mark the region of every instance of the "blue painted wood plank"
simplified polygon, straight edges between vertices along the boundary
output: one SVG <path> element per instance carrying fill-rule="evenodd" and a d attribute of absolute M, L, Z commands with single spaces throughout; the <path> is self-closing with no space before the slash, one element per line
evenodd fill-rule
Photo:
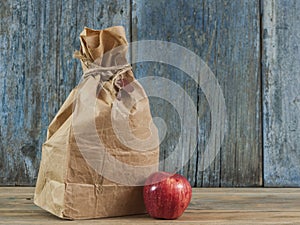
<path fill-rule="evenodd" d="M 192 152 L 189 140 L 196 138 L 198 143 L 197 150 L 181 171 L 194 186 L 262 186 L 262 142 L 261 119 L 260 28 L 260 6 L 259 1 L 223 1 L 205 0 L 189 1 L 177 0 L 173 1 L 141 0 L 133 0 L 133 14 L 132 35 L 133 40 L 145 40 L 150 39 L 167 41 L 176 43 L 196 53 L 205 61 L 217 78 L 225 97 L 228 119 L 226 126 L 224 127 L 225 137 L 220 153 L 215 155 L 215 159 L 208 168 L 202 171 L 202 162 L 209 159 L 204 158 L 204 150 L 209 138 L 212 123 L 210 107 L 205 96 L 200 87 L 185 74 L 174 67 L 157 63 L 139 63 L 136 67 L 136 75 L 140 78 L 147 76 L 154 75 L 169 79 L 180 85 L 191 98 L 198 108 L 198 130 L 194 135 L 188 136 L 182 145 L 184 152 Z M 179 118 L 174 107 L 157 98 L 152 100 L 152 113 L 162 117 L 168 126 L 167 135 L 161 146 L 161 159 L 171 154 L 179 139 L 180 134 L 184 134 L 180 126 L 180 119 L 186 118 Z M 166 96 L 175 96 L 179 94 L 168 90 L 159 89 L 159 94 Z M 187 153 L 174 157 L 174 164 L 179 160 L 183 161 Z M 172 164 L 163 164 L 162 169 L 173 170 Z M 211 153 L 215 154 L 220 149 L 210 149 Z M 186 99 L 181 99 L 183 105 Z M 179 60 L 181 55 L 177 53 Z"/>
<path fill-rule="evenodd" d="M 300 1 L 264 1 L 263 34 L 263 44 L 264 48 L 263 67 L 264 80 L 263 91 L 263 110 L 264 144 L 264 180 L 265 186 L 272 187 L 287 187 L 291 186 L 296 187 L 300 187 L 300 86 L 300 65 L 299 61 L 300 57 L 300 20 L 299 15 L 300 5 Z"/>
<path fill-rule="evenodd" d="M 79 35 L 85 26 L 100 29 L 115 25 L 122 25 L 126 27 L 128 32 L 130 25 L 130 7 L 129 0 L 107 1 L 109 0 L 91 2 L 87 1 L 67 0 L 60 1 L 16 0 L 2 0 L 0 10 L 0 46 L 1 50 L 0 57 L 0 166 L 0 185 L 34 185 L 39 167 L 41 152 L 41 145 L 45 140 L 47 127 L 66 98 L 71 90 L 78 82 L 82 72 L 80 62 L 72 57 L 74 52 L 80 48 Z"/>

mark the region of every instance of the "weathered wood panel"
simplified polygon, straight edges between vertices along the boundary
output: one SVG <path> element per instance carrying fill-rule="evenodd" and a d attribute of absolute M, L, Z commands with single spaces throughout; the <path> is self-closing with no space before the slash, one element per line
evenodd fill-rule
<path fill-rule="evenodd" d="M 263 33 L 263 73 L 264 77 L 263 104 L 264 148 L 264 180 L 265 186 L 300 186 L 300 62 L 300 19 L 299 15 L 300 7 L 300 2 L 296 0 L 290 1 L 281 1 L 271 0 L 264 2 Z"/>
<path fill-rule="evenodd" d="M 201 171 L 203 155 L 211 129 L 211 112 L 206 98 L 200 87 L 183 72 L 171 66 L 155 63 L 141 63 L 136 65 L 136 74 L 139 78 L 156 75 L 175 81 L 191 98 L 198 110 L 198 125 L 194 136 L 185 136 L 180 145 L 189 146 L 190 139 L 197 138 L 197 150 L 182 171 L 195 186 L 262 186 L 262 171 L 264 171 L 264 182 L 266 186 L 300 186 L 299 115 L 300 109 L 299 102 L 300 72 L 299 55 L 300 25 L 298 12 L 300 8 L 299 1 L 238 1 L 196 0 L 154 1 L 123 0 L 113 1 L 88 1 L 66 0 L 62 1 L 12 0 L 1 0 L 0 5 L 0 131 L 0 185 L 34 185 L 39 164 L 41 146 L 45 138 L 47 126 L 72 88 L 76 85 L 81 74 L 80 64 L 72 57 L 74 50 L 79 48 L 79 35 L 84 26 L 99 29 L 114 25 L 125 25 L 129 40 L 155 39 L 174 42 L 191 50 L 200 56 L 208 65 L 216 76 L 222 88 L 226 101 L 228 121 L 224 130 L 225 138 L 220 152 L 207 170 Z M 168 128 L 165 138 L 161 146 L 161 158 L 169 156 L 177 143 L 181 132 L 180 119 L 180 112 L 164 99 L 152 98 L 151 103 L 153 115 L 163 117 Z M 162 94 L 175 99 L 177 93 L 167 90 L 157 90 Z M 263 7 L 262 25 L 260 28 L 260 2 Z M 183 160 L 189 154 L 183 154 L 173 160 Z M 262 159 L 262 139 L 264 148 L 264 159 Z M 171 169 L 171 165 L 164 165 L 165 170 Z M 264 79 L 262 88 L 260 73 Z M 259 69 L 262 62 L 262 74 Z M 185 99 L 176 99 L 185 103 Z M 263 104 L 260 100 L 263 93 Z M 193 150 L 187 147 L 186 152 Z M 259 45 L 262 37 L 263 45 Z M 263 140 L 261 126 L 264 132 Z"/>
<path fill-rule="evenodd" d="M 199 122 L 196 134 L 185 138 L 183 145 L 186 152 L 192 151 L 189 147 L 189 139 L 198 138 L 197 151 L 182 171 L 193 185 L 198 186 L 262 186 L 262 148 L 261 115 L 260 48 L 260 1 L 217 1 L 209 0 L 187 1 L 159 1 L 153 0 L 141 1 L 135 0 L 133 4 L 132 40 L 153 39 L 174 42 L 187 48 L 199 55 L 208 65 L 216 76 L 223 91 L 226 103 L 228 119 L 225 131 L 225 138 L 220 152 L 208 169 L 201 171 L 201 164 L 211 127 L 210 114 L 210 109 L 204 94 L 194 81 L 181 71 L 173 67 L 156 63 L 139 63 L 136 67 L 136 74 L 139 78 L 152 75 L 161 76 L 172 80 L 182 87 L 198 107 L 198 114 Z M 154 115 L 162 116 L 168 127 L 166 138 L 161 145 L 162 157 L 168 156 L 173 150 L 178 141 L 181 130 L 180 121 L 179 114 L 173 106 L 155 98 L 152 102 L 152 111 Z M 179 93 L 167 89 L 158 90 L 161 96 L 175 96 Z M 163 165 L 164 169 L 168 170 L 171 166 Z M 181 160 L 186 156 L 177 156 Z M 218 149 L 209 149 L 213 152 Z M 180 99 L 183 103 L 186 99 Z M 188 117 L 189 112 L 185 112 Z"/>
<path fill-rule="evenodd" d="M 73 56 L 73 52 L 79 48 L 79 34 L 85 26 L 100 29 L 114 25 L 123 25 L 129 29 L 130 25 L 130 11 L 129 0 L 108 1 L 108 0 L 92 2 L 88 1 L 66 0 L 62 1 L 14 0 L 1 0 L 0 15 L 0 46 L 1 50 L 0 57 L 0 145 L 0 185 L 34 185 L 39 166 L 41 151 L 41 146 L 45 139 L 46 128 L 71 90 L 77 83 L 81 74 L 80 63 Z"/>
<path fill-rule="evenodd" d="M 189 206 L 182 216 L 175 220 L 160 220 L 154 219 L 146 214 L 142 215 L 87 220 L 67 221 L 59 219 L 44 210 L 41 209 L 33 204 L 33 188 L 2 188 L 0 190 L 0 204 L 1 224 L 28 224 L 32 225 L 37 224 L 86 224 L 108 225 L 112 224 L 116 225 L 147 224 L 188 224 L 192 225 L 197 224 L 225 224 L 230 225 L 253 224 L 299 224 L 300 220 L 300 195 L 299 190 L 288 188 L 281 189 L 275 188 L 261 189 L 263 188 L 241 188 L 194 188 L 191 202 Z"/>

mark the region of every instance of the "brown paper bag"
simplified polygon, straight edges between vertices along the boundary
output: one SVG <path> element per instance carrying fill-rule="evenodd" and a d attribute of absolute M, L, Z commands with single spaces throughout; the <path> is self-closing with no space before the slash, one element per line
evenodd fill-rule
<path fill-rule="evenodd" d="M 127 215 L 145 213 L 142 195 L 142 186 L 147 176 L 158 169 L 159 151 L 158 147 L 159 143 L 157 130 L 152 121 L 147 97 L 142 87 L 135 79 L 130 67 L 127 63 L 125 56 L 127 49 L 127 43 L 123 27 L 113 27 L 103 30 L 94 30 L 85 28 L 80 35 L 81 49 L 75 53 L 75 57 L 80 58 L 83 68 L 84 74 L 81 82 L 70 94 L 49 126 L 46 141 L 43 145 L 42 152 L 42 158 L 35 191 L 34 203 L 44 209 L 59 217 L 69 219 L 81 219 L 120 216 Z"/>

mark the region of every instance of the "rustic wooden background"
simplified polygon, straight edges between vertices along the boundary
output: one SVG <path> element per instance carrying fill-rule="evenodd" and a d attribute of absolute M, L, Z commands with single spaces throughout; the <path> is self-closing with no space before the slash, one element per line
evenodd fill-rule
<path fill-rule="evenodd" d="M 45 139 L 47 126 L 71 90 L 78 82 L 81 75 L 80 63 L 72 57 L 74 51 L 79 49 L 79 35 L 84 26 L 100 29 L 115 25 L 125 25 L 128 41 L 151 39 L 174 42 L 187 48 L 199 55 L 209 66 L 217 78 L 222 88 L 226 103 L 228 119 L 224 132 L 225 138 L 219 154 L 208 169 L 201 171 L 199 165 L 207 139 L 210 133 L 210 110 L 206 99 L 200 88 L 182 72 L 174 68 L 156 63 L 140 63 L 135 66 L 135 73 L 138 78 L 154 74 L 171 79 L 185 89 L 198 106 L 197 150 L 191 160 L 181 171 L 189 180 L 193 186 L 217 187 L 222 186 L 236 187 L 241 186 L 276 186 L 280 187 L 300 186 L 300 29 L 300 2 L 296 0 L 190 0 L 163 1 L 159 0 L 96 0 L 92 1 L 64 0 L 60 1 L 18 0 L 0 0 L 0 46 L 1 50 L 0 61 L 0 185 L 35 185 L 41 154 L 41 146 Z M 168 125 L 168 131 L 161 147 L 161 157 L 168 155 L 177 141 L 180 132 L 179 119 L 175 109 L 162 99 L 150 98 L 153 115 L 162 117 Z M 186 140 L 187 150 L 189 146 Z"/>

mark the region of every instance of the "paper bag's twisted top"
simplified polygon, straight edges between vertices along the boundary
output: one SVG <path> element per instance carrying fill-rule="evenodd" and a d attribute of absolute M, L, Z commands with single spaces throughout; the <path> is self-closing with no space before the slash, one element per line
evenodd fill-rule
<path fill-rule="evenodd" d="M 124 29 L 122 26 L 116 26 L 101 30 L 95 30 L 85 27 L 80 36 L 81 47 L 79 51 L 75 52 L 74 57 L 80 59 L 82 64 L 83 70 L 84 72 L 88 69 L 94 68 L 98 66 L 105 67 L 115 69 L 114 66 L 126 65 L 127 61 L 125 56 L 127 51 L 127 42 Z"/>
<path fill-rule="evenodd" d="M 82 65 L 83 71 L 83 80 L 91 76 L 94 77 L 99 75 L 99 85 L 105 92 L 107 88 L 111 89 L 111 87 L 105 87 L 105 83 L 109 81 L 119 90 L 122 88 L 117 80 L 123 79 L 123 75 L 127 72 L 131 70 L 131 66 L 127 62 L 126 58 L 126 54 L 128 46 L 126 40 L 124 28 L 121 26 L 116 26 L 101 30 L 96 30 L 85 27 L 80 35 L 80 39 L 81 45 L 80 50 L 74 53 L 74 57 L 80 59 Z"/>

